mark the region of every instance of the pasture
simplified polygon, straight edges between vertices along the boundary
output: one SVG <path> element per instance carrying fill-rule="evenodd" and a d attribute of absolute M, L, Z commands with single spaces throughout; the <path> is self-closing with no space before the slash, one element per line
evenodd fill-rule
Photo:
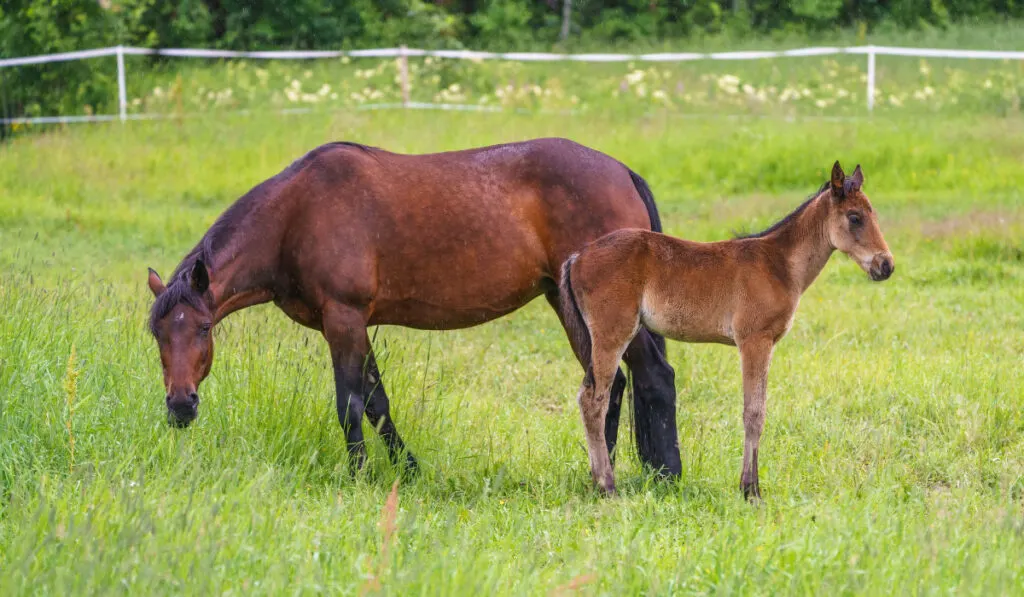
<path fill-rule="evenodd" d="M 273 117 L 226 116 L 171 122 L 84 126 L 13 139 L 0 152 L 0 594 L 309 594 L 626 594 L 1008 594 L 1024 585 L 1024 122 L 1018 117 L 881 115 L 857 120 L 685 117 L 666 112 L 638 115 L 460 114 L 392 111 Z M 582 375 L 555 316 L 542 299 L 495 323 L 454 333 L 378 328 L 374 342 L 399 429 L 422 465 L 418 476 L 402 478 L 371 431 L 368 467 L 354 478 L 347 473 L 345 439 L 336 419 L 328 349 L 320 336 L 294 325 L 271 305 L 234 314 L 215 330 L 217 353 L 198 421 L 185 431 L 167 427 L 156 347 L 145 326 L 151 296 L 144 282 L 147 265 L 167 275 L 229 202 L 321 142 L 346 139 L 404 152 L 438 151 L 557 134 L 610 153 L 644 176 L 653 188 L 667 233 L 701 241 L 766 227 L 789 212 L 824 181 L 834 160 L 860 165 L 898 269 L 889 282 L 873 284 L 857 266 L 838 253 L 802 300 L 793 328 L 776 351 L 769 382 L 768 414 L 761 446 L 761 506 L 746 504 L 738 489 L 743 440 L 741 376 L 734 348 L 669 343 L 677 381 L 682 478 L 666 484 L 640 469 L 630 441 L 621 442 L 616 468 L 620 497 L 605 500 L 592 490 L 576 393 Z M 625 408 L 622 438 L 631 433 Z"/>

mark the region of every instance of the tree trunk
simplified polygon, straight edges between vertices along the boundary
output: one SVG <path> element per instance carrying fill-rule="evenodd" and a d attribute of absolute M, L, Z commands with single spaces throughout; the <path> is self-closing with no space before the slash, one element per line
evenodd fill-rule
<path fill-rule="evenodd" d="M 562 25 L 560 35 L 560 41 L 565 42 L 569 35 L 571 19 L 572 0 L 563 0 Z"/>

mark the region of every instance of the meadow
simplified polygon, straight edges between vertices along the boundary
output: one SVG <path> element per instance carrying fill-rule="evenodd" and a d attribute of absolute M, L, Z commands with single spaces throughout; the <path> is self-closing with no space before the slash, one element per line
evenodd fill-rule
<path fill-rule="evenodd" d="M 1024 587 L 1024 152 L 1024 120 L 985 112 L 947 117 L 885 113 L 863 119 L 686 118 L 667 109 L 640 113 L 516 114 L 338 111 L 275 117 L 218 116 L 173 122 L 90 125 L 19 136 L 0 149 L 0 594 L 711 594 L 1011 594 Z M 775 353 L 760 464 L 765 502 L 751 506 L 738 492 L 743 430 L 739 362 L 734 348 L 669 343 L 670 362 L 676 367 L 682 477 L 663 482 L 642 469 L 626 440 L 618 457 L 619 498 L 605 500 L 592 490 L 575 394 L 581 374 L 555 317 L 542 299 L 493 324 L 451 333 L 379 328 L 374 340 L 397 425 L 422 466 L 418 476 L 405 476 L 389 464 L 382 443 L 371 433 L 369 466 L 349 476 L 325 342 L 267 305 L 233 315 L 216 329 L 217 354 L 197 422 L 184 431 L 166 426 L 157 348 L 144 327 L 151 296 L 144 282 L 147 265 L 166 275 L 231 201 L 311 148 L 329 140 L 352 140 L 404 152 L 438 151 L 557 134 L 611 153 L 649 179 L 669 234 L 706 241 L 768 226 L 816 190 L 837 158 L 850 170 L 858 162 L 898 267 L 889 282 L 873 284 L 855 264 L 838 254 L 804 297 L 793 328 Z"/>

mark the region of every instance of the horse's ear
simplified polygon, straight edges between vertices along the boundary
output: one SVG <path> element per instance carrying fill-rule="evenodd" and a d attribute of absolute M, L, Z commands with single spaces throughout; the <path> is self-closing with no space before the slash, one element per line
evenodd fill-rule
<path fill-rule="evenodd" d="M 159 297 L 166 289 L 166 288 L 160 277 L 154 269 L 148 267 L 148 286 L 155 297 Z"/>
<path fill-rule="evenodd" d="M 864 179 L 862 171 L 859 163 L 850 177 L 850 181 L 854 189 L 854 190 L 858 190 L 862 187 Z"/>
<path fill-rule="evenodd" d="M 210 281 L 208 271 L 204 263 L 201 259 L 197 259 L 190 272 L 190 284 L 193 290 L 200 294 L 204 294 L 208 290 Z"/>
<path fill-rule="evenodd" d="M 844 195 L 844 188 L 845 174 L 838 160 L 837 160 L 832 169 L 830 184 L 833 198 L 842 198 Z"/>

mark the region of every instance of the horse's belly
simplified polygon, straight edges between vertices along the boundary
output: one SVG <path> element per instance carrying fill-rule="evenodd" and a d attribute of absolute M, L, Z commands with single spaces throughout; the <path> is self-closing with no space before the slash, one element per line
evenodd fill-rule
<path fill-rule="evenodd" d="M 371 325 L 399 325 L 422 329 L 456 329 L 474 326 L 503 316 L 518 309 L 547 290 L 544 269 L 539 263 L 523 263 L 513 260 L 494 264 L 486 268 L 471 268 L 445 267 L 443 262 L 436 268 L 424 267 L 414 274 L 390 277 L 383 273 L 373 302 Z M 434 269 L 437 275 L 433 275 L 425 269 Z"/>
<path fill-rule="evenodd" d="M 655 293 L 649 293 L 643 298 L 642 309 L 642 321 L 647 328 L 672 340 L 691 343 L 715 343 L 734 345 L 731 326 L 731 315 L 712 302 L 707 301 L 693 300 L 684 293 L 680 295 L 659 296 Z"/>

